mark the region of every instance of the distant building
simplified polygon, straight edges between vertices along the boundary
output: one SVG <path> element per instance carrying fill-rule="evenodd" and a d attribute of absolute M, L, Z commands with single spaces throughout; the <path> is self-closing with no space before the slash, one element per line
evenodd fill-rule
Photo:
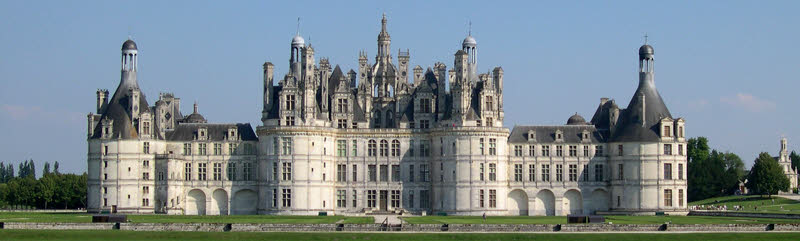
<path fill-rule="evenodd" d="M 790 187 L 789 192 L 791 192 L 798 187 L 798 170 L 791 165 L 791 161 L 790 156 L 787 145 L 787 138 L 783 137 L 785 138 L 781 138 L 780 144 L 781 146 L 778 157 L 773 157 L 781 166 L 785 175 L 786 175 L 790 182 Z"/>
<path fill-rule="evenodd" d="M 627 108 L 620 108 L 613 99 L 602 98 L 590 122 L 577 114 L 570 116 L 565 125 L 504 127 L 504 71 L 499 66 L 486 73 L 477 73 L 477 42 L 471 34 L 464 39 L 450 70 L 441 62 L 426 70 L 419 66 L 410 69 L 410 51 L 398 51 L 396 62 L 391 51 L 385 15 L 377 39 L 378 51 L 372 64 L 364 52 L 359 54 L 358 69 L 345 72 L 325 58 L 315 59 L 314 50 L 298 33 L 290 43 L 289 71 L 275 83 L 273 63 L 263 63 L 262 124 L 254 130 L 248 123 L 209 124 L 195 105 L 193 114 L 185 116 L 180 113 L 180 99 L 170 94 L 161 94 L 154 107 L 149 105 L 136 80 L 138 49 L 132 40 L 125 41 L 122 48 L 122 80 L 110 100 L 106 89 L 97 91 L 97 114 L 89 114 L 88 153 L 89 186 L 88 209 L 93 212 L 104 210 L 137 213 L 199 214 L 264 214 L 315 215 L 319 212 L 349 215 L 392 212 L 441 213 L 456 215 L 560 215 L 606 212 L 653 214 L 657 212 L 686 213 L 686 143 L 683 118 L 673 118 L 654 85 L 654 50 L 649 44 L 639 47 L 639 85 Z"/>

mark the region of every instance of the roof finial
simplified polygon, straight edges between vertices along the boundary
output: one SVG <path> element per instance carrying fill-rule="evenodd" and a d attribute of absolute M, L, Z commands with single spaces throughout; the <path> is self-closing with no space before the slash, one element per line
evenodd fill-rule
<path fill-rule="evenodd" d="M 647 33 L 645 33 L 644 38 L 645 41 L 644 42 L 645 46 L 648 42 L 648 39 L 649 35 L 648 37 Z"/>
<path fill-rule="evenodd" d="M 199 102 L 195 101 L 193 106 L 194 108 L 194 113 L 198 113 L 198 103 Z"/>
<path fill-rule="evenodd" d="M 298 17 L 297 20 L 296 35 L 297 36 L 299 36 L 300 20 L 300 17 Z"/>
<path fill-rule="evenodd" d="M 471 28 L 472 24 L 470 19 L 469 21 L 468 34 L 468 36 L 471 36 Z"/>
<path fill-rule="evenodd" d="M 386 17 L 386 13 L 384 12 L 382 16 L 382 31 L 380 31 L 386 33 L 386 25 L 387 21 Z"/>

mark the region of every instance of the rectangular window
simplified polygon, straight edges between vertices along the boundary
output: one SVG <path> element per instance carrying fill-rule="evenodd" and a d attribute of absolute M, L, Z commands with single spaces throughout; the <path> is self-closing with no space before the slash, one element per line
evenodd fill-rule
<path fill-rule="evenodd" d="M 237 153 L 238 145 L 235 143 L 229 143 L 229 154 L 231 155 L 235 155 Z M 222 153 L 220 149 L 220 156 L 221 154 Z M 221 150 L 221 145 L 220 148 Z"/>
<path fill-rule="evenodd" d="M 603 172 L 604 172 L 602 164 L 596 164 L 595 167 L 595 181 L 603 181 L 604 179 Z"/>
<path fill-rule="evenodd" d="M 664 126 L 664 137 L 671 137 L 672 135 L 671 130 L 671 126 Z"/>
<path fill-rule="evenodd" d="M 346 206 L 346 190 L 337 190 L 337 207 L 340 208 L 345 208 Z"/>
<path fill-rule="evenodd" d="M 577 146 L 573 145 L 570 145 L 569 148 L 569 156 L 572 157 L 576 157 L 577 155 Z"/>
<path fill-rule="evenodd" d="M 368 171 L 369 181 L 372 182 L 376 182 L 377 180 L 377 174 L 376 165 L 368 165 Z"/>
<path fill-rule="evenodd" d="M 484 181 L 485 171 L 485 167 L 484 163 L 480 163 L 479 166 L 479 179 L 480 181 Z"/>
<path fill-rule="evenodd" d="M 514 180 L 517 182 L 521 182 L 523 179 L 523 171 L 522 164 L 514 164 Z"/>
<path fill-rule="evenodd" d="M 529 145 L 528 148 L 529 152 L 528 153 L 529 156 L 535 156 L 536 151 L 535 146 L 535 145 Z"/>
<path fill-rule="evenodd" d="M 409 208 L 413 209 L 415 205 L 413 204 L 415 203 L 414 198 L 414 190 L 410 190 L 408 193 L 408 198 L 406 202 L 407 202 Z"/>
<path fill-rule="evenodd" d="M 347 112 L 348 110 L 348 99 L 340 98 L 342 99 L 337 99 L 337 112 Z"/>
<path fill-rule="evenodd" d="M 599 145 L 595 146 L 595 156 L 601 156 L 605 155 L 603 153 L 603 147 L 604 146 Z"/>
<path fill-rule="evenodd" d="M 490 189 L 489 192 L 489 208 L 496 208 L 497 204 L 497 193 L 495 189 Z"/>
<path fill-rule="evenodd" d="M 192 180 L 192 163 L 185 163 L 184 176 L 184 180 L 188 181 L 191 180 Z"/>
<path fill-rule="evenodd" d="M 282 140 L 282 154 L 285 155 L 291 155 L 292 153 L 293 146 L 291 137 L 283 137 Z"/>
<path fill-rule="evenodd" d="M 352 206 L 353 208 L 357 207 L 357 191 L 355 190 L 353 190 L 352 199 Z"/>
<path fill-rule="evenodd" d="M 278 155 L 279 153 L 279 139 L 278 137 L 274 137 L 273 140 L 273 155 Z"/>
<path fill-rule="evenodd" d="M 282 192 L 282 206 L 285 207 L 291 207 L 291 189 L 283 189 Z"/>
<path fill-rule="evenodd" d="M 577 181 L 577 165 L 575 164 L 571 164 L 567 167 L 569 167 L 569 180 L 570 182 L 574 182 Z"/>
<path fill-rule="evenodd" d="M 678 164 L 678 178 L 679 180 L 683 180 L 684 172 L 683 168 L 683 164 Z"/>
<path fill-rule="evenodd" d="M 337 167 L 337 181 L 340 182 L 346 182 L 346 165 L 344 164 L 338 164 Z"/>
<path fill-rule="evenodd" d="M 142 190 L 143 192 L 143 194 L 149 194 L 149 186 L 143 186 Z"/>
<path fill-rule="evenodd" d="M 424 209 L 428 209 L 430 206 L 430 197 L 429 190 L 420 190 L 420 208 Z"/>
<path fill-rule="evenodd" d="M 286 110 L 295 110 L 295 104 L 296 98 L 295 100 L 295 95 L 286 95 Z"/>
<path fill-rule="evenodd" d="M 272 199 L 273 197 L 272 203 L 272 207 L 277 208 L 278 206 L 278 189 L 273 189 L 272 194 Z"/>
<path fill-rule="evenodd" d="M 514 148 L 514 155 L 518 157 L 521 157 L 523 155 L 522 146 L 520 145 L 515 145 Z"/>
<path fill-rule="evenodd" d="M 485 155 L 485 142 L 484 138 L 480 138 L 479 141 L 479 151 L 480 155 Z"/>
<path fill-rule="evenodd" d="M 550 155 L 550 146 L 544 145 L 543 147 L 542 145 L 541 153 L 542 151 L 542 156 L 549 157 Z"/>
<path fill-rule="evenodd" d="M 388 177 L 388 165 L 381 165 L 379 166 L 380 170 L 380 181 L 384 182 L 389 180 Z"/>
<path fill-rule="evenodd" d="M 337 122 L 337 128 L 340 129 L 346 129 L 348 125 L 347 124 L 347 120 L 345 119 L 338 119 Z"/>
<path fill-rule="evenodd" d="M 678 144 L 678 155 L 682 155 L 680 156 L 684 155 L 683 146 L 682 144 Z"/>
<path fill-rule="evenodd" d="M 358 171 L 357 166 L 358 165 L 354 164 L 352 166 L 352 182 L 357 182 L 358 180 L 357 175 L 358 177 Z"/>
<path fill-rule="evenodd" d="M 618 163 L 618 170 L 617 174 L 618 174 L 617 180 L 624 180 L 624 164 L 620 163 L 619 165 Z"/>
<path fill-rule="evenodd" d="M 420 155 L 424 157 L 429 157 L 430 155 L 430 141 L 428 140 L 421 140 L 420 143 Z"/>
<path fill-rule="evenodd" d="M 664 144 L 664 155 L 672 155 L 672 145 L 670 144 Z"/>
<path fill-rule="evenodd" d="M 207 143 L 199 143 L 198 148 L 198 155 L 207 155 Z"/>
<path fill-rule="evenodd" d="M 227 176 L 229 181 L 235 181 L 236 177 L 236 163 L 230 162 L 227 167 Z"/>
<path fill-rule="evenodd" d="M 213 163 L 213 180 L 217 181 L 222 180 L 222 163 Z"/>
<path fill-rule="evenodd" d="M 271 163 L 273 164 L 272 169 L 272 177 L 274 181 L 277 181 L 279 179 L 278 170 L 279 170 L 278 163 L 276 160 L 275 162 Z"/>
<path fill-rule="evenodd" d="M 400 180 L 400 165 L 393 165 L 391 166 L 392 172 L 391 178 L 392 182 L 399 182 Z"/>
<path fill-rule="evenodd" d="M 357 140 L 352 140 L 352 143 L 351 147 L 352 149 L 351 156 L 356 157 L 358 152 L 357 149 Z"/>
<path fill-rule="evenodd" d="M 150 147 L 149 142 L 144 142 L 143 145 L 143 153 L 145 154 L 149 154 L 150 152 Z"/>
<path fill-rule="evenodd" d="M 431 100 L 426 98 L 422 98 L 420 102 L 420 112 L 425 113 L 431 113 L 432 111 L 431 104 Z"/>
<path fill-rule="evenodd" d="M 421 164 L 420 167 L 420 175 L 421 177 L 423 182 L 429 182 L 430 180 L 430 171 L 427 164 Z"/>
<path fill-rule="evenodd" d="M 559 164 L 557 164 L 556 167 L 556 181 L 561 182 L 563 181 L 563 165 Z"/>
<path fill-rule="evenodd" d="M 409 182 L 412 182 L 413 183 L 415 178 L 414 177 L 414 165 L 409 165 Z"/>
<path fill-rule="evenodd" d="M 389 146 L 387 141 L 385 140 L 381 140 L 380 145 L 380 156 L 385 157 L 389 155 Z"/>
<path fill-rule="evenodd" d="M 347 153 L 347 141 L 345 140 L 337 140 L 337 156 L 340 157 L 345 157 Z"/>
<path fill-rule="evenodd" d="M 484 197 L 485 199 L 484 191 L 485 190 L 481 189 L 479 191 L 479 206 L 480 208 L 484 208 Z"/>
<path fill-rule="evenodd" d="M 679 207 L 683 207 L 684 200 L 684 196 L 683 189 L 679 189 L 678 192 L 678 205 Z"/>
<path fill-rule="evenodd" d="M 150 122 L 143 122 L 143 133 L 145 134 L 149 134 L 150 132 Z"/>
<path fill-rule="evenodd" d="M 397 140 L 393 140 L 391 146 L 391 156 L 396 157 L 400 155 L 400 142 Z"/>
<path fill-rule="evenodd" d="M 149 172 L 143 172 L 142 175 L 142 179 L 145 180 L 149 180 L 150 178 Z"/>
<path fill-rule="evenodd" d="M 671 180 L 672 178 L 672 164 L 668 163 L 665 163 L 664 166 L 664 179 Z"/>
<path fill-rule="evenodd" d="M 550 165 L 548 164 L 542 164 L 541 167 L 541 181 L 548 182 L 550 181 Z"/>
<path fill-rule="evenodd" d="M 282 165 L 282 180 L 285 181 L 291 181 L 292 179 L 292 163 L 288 162 L 283 162 Z"/>
<path fill-rule="evenodd" d="M 368 156 L 377 156 L 377 142 L 374 140 L 369 140 L 368 143 Z"/>
<path fill-rule="evenodd" d="M 186 155 L 191 155 L 192 153 L 192 143 L 184 143 L 183 154 Z"/>
<path fill-rule="evenodd" d="M 149 206 L 149 199 L 145 198 L 142 200 L 142 206 L 146 206 L 145 207 Z"/>
<path fill-rule="evenodd" d="M 214 155 L 222 155 L 222 144 L 220 143 L 214 143 L 213 148 Z"/>
<path fill-rule="evenodd" d="M 556 156 L 559 157 L 563 156 L 563 146 L 559 145 L 560 146 L 556 146 Z"/>
<path fill-rule="evenodd" d="M 623 145 L 618 145 L 618 156 L 623 156 L 624 152 Z"/>
<path fill-rule="evenodd" d="M 496 139 L 494 138 L 489 138 L 489 155 L 493 155 L 491 156 L 497 155 L 497 146 Z"/>
<path fill-rule="evenodd" d="M 584 166 L 583 164 L 582 177 L 582 181 L 589 181 L 589 166 L 590 165 L 586 164 Z"/>
<path fill-rule="evenodd" d="M 245 162 L 244 164 L 243 162 L 243 180 L 246 181 L 250 181 L 254 179 L 253 176 L 254 173 L 252 169 L 253 164 L 249 162 Z"/>
<path fill-rule="evenodd" d="M 494 163 L 490 163 L 489 166 L 489 181 L 496 181 L 496 164 Z"/>
<path fill-rule="evenodd" d="M 420 128 L 422 129 L 426 129 L 430 128 L 430 120 L 420 120 Z"/>
<path fill-rule="evenodd" d="M 394 208 L 399 208 L 400 206 L 400 191 L 398 190 L 391 190 L 391 197 L 390 195 L 391 203 L 391 207 Z"/>
<path fill-rule="evenodd" d="M 535 182 L 536 178 L 536 169 L 534 164 L 530 164 L 528 170 L 529 168 L 529 176 L 528 180 L 531 182 Z"/>
<path fill-rule="evenodd" d="M 664 206 L 669 207 L 673 206 L 672 205 L 672 190 L 670 189 L 665 189 L 664 192 Z"/>
<path fill-rule="evenodd" d="M 376 201 L 377 191 L 375 190 L 367 190 L 367 206 L 368 208 L 372 208 L 376 207 Z"/>
<path fill-rule="evenodd" d="M 416 145 L 415 147 L 415 142 L 414 140 L 410 140 L 408 150 L 408 156 L 412 156 L 411 157 L 415 156 L 415 151 Z"/>
<path fill-rule="evenodd" d="M 584 157 L 588 157 L 590 155 L 589 152 L 589 147 L 590 146 L 586 145 L 584 146 L 583 147 L 583 155 Z"/>

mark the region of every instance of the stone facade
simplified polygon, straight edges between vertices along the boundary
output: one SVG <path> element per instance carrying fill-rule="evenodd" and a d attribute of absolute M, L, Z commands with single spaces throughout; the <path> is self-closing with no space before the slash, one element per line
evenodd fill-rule
<path fill-rule="evenodd" d="M 424 71 L 419 65 L 410 70 L 410 51 L 399 51 L 396 63 L 390 51 L 391 40 L 385 15 L 381 22 L 377 54 L 372 64 L 363 52 L 359 54 L 358 69 L 345 72 L 325 58 L 315 60 L 313 47 L 298 34 L 290 44 L 289 72 L 275 81 L 275 66 L 269 62 L 263 64 L 263 97 L 262 123 L 254 130 L 248 123 L 211 124 L 197 111 L 184 117 L 180 112 L 180 99 L 163 93 L 154 106 L 149 106 L 136 81 L 138 51 L 133 40 L 123 43 L 122 81 L 109 102 L 107 90 L 98 90 L 97 114 L 88 115 L 89 211 L 107 210 L 137 213 L 202 214 L 267 214 L 314 215 L 320 212 L 349 215 L 396 212 L 425 213 L 446 213 L 450 215 L 549 215 L 590 214 L 599 211 L 632 212 L 686 212 L 686 157 L 683 118 L 673 119 L 654 86 L 653 47 L 644 44 L 639 50 L 639 85 L 626 110 L 618 107 L 614 100 L 603 98 L 590 122 L 575 114 L 562 126 L 515 126 L 512 131 L 503 126 L 503 68 L 497 67 L 486 73 L 477 73 L 477 41 L 469 34 L 455 54 L 452 69 L 440 62 Z"/>
<path fill-rule="evenodd" d="M 788 148 L 788 143 L 787 138 L 783 137 L 780 142 L 781 147 L 779 152 L 779 156 L 774 158 L 779 164 L 783 170 L 788 179 L 790 184 L 789 187 L 789 192 L 786 193 L 791 193 L 798 188 L 798 170 L 792 167 L 792 164 Z M 784 194 L 785 192 L 779 192 Z"/>

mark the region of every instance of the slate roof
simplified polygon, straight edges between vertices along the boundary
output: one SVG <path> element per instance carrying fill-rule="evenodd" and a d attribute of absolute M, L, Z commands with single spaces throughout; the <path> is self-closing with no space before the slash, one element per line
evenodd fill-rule
<path fill-rule="evenodd" d="M 590 133 L 591 142 L 596 143 L 600 143 L 605 141 L 605 136 L 592 125 L 564 125 L 562 126 L 515 126 L 511 132 L 509 138 L 509 142 L 516 143 L 529 142 L 528 137 L 528 133 L 530 130 L 534 130 L 536 139 L 533 143 L 555 143 L 555 136 L 557 129 L 562 131 L 564 143 L 581 143 L 583 131 L 586 130 Z"/>
<path fill-rule="evenodd" d="M 659 129 L 658 125 L 661 119 L 666 117 L 673 118 L 656 89 L 652 80 L 642 79 L 628 106 L 625 110 L 621 111 L 619 120 L 613 136 L 611 140 L 615 142 L 650 141 L 660 141 Z"/>
<path fill-rule="evenodd" d="M 228 133 L 228 129 L 232 127 L 236 128 L 241 140 L 248 141 L 257 141 L 258 139 L 253 129 L 249 123 L 216 123 L 212 124 L 202 123 L 180 123 L 175 129 L 166 133 L 166 140 L 173 141 L 190 141 L 195 140 L 196 133 L 201 127 L 205 127 L 207 130 L 207 136 L 209 141 L 223 141 Z"/>
<path fill-rule="evenodd" d="M 151 111 L 146 100 L 146 96 L 140 92 L 136 79 L 135 74 L 126 71 L 122 73 L 122 80 L 104 111 L 97 126 L 95 127 L 94 134 L 91 139 L 102 138 L 102 120 L 106 118 L 113 120 L 112 134 L 109 139 L 138 139 L 138 131 L 130 117 L 131 115 L 129 106 L 131 105 L 129 93 L 132 88 L 135 91 L 139 92 L 139 100 L 138 107 L 140 113 L 146 113 Z"/>

